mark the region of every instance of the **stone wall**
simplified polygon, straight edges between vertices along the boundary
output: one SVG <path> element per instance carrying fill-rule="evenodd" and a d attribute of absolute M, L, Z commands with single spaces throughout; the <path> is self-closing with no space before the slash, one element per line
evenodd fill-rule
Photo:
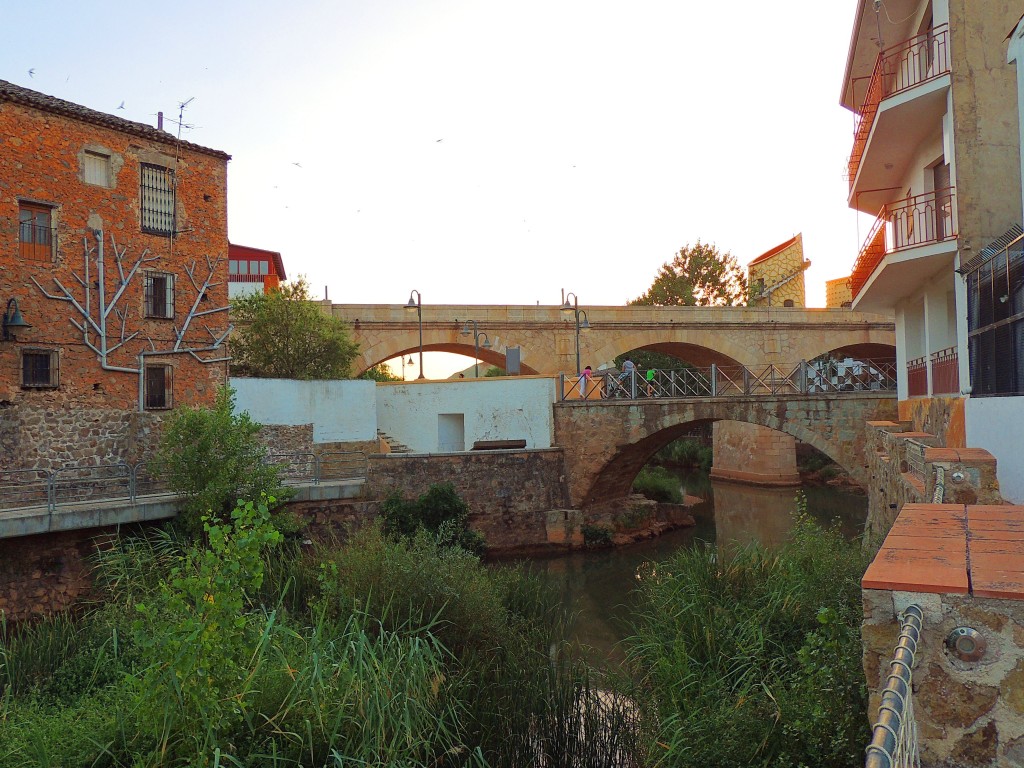
<path fill-rule="evenodd" d="M 565 484 L 564 456 L 560 448 L 538 451 L 479 452 L 422 456 L 389 455 L 370 457 L 367 496 L 381 499 L 394 490 L 409 498 L 414 498 L 426 492 L 432 483 L 449 481 L 470 507 L 470 525 L 485 536 L 488 546 L 504 550 L 540 548 L 548 547 L 547 514 L 552 510 L 563 510 L 569 507 Z"/>
<path fill-rule="evenodd" d="M 924 624 L 913 675 L 913 703 L 923 766 L 954 766 L 969 768 L 1024 765 L 1024 601 L 983 598 L 961 595 L 912 593 L 867 589 L 863 591 L 864 619 L 862 630 L 864 667 L 870 696 L 869 716 L 873 723 L 877 719 L 878 706 L 900 630 L 896 612 L 911 603 L 920 605 L 924 612 Z M 986 650 L 977 661 L 961 661 L 946 649 L 944 640 L 953 629 L 964 626 L 977 630 L 985 640 Z"/>
<path fill-rule="evenodd" d="M 936 435 L 913 430 L 913 425 L 907 422 L 868 421 L 865 453 L 869 471 L 868 491 L 867 544 L 876 546 L 884 539 L 901 509 L 908 503 L 1002 504 L 1003 500 L 999 490 L 994 456 L 981 449 L 947 448 Z M 920 474 L 913 472 L 910 452 L 921 451 Z"/>
<path fill-rule="evenodd" d="M 800 478 L 796 461 L 796 439 L 780 431 L 741 422 L 724 420 L 713 424 L 713 446 L 714 464 L 710 473 L 713 478 L 759 485 L 800 485 Z"/>
<path fill-rule="evenodd" d="M 91 591 L 92 579 L 88 558 L 95 549 L 95 540 L 110 532 L 102 529 L 86 530 L 0 540 L 0 612 L 9 621 L 25 621 L 66 610 Z"/>
<path fill-rule="evenodd" d="M 0 469 L 56 469 L 62 466 L 90 466 L 119 463 L 135 463 L 149 459 L 158 445 L 163 413 L 120 409 L 44 407 L 25 404 L 0 407 Z"/>

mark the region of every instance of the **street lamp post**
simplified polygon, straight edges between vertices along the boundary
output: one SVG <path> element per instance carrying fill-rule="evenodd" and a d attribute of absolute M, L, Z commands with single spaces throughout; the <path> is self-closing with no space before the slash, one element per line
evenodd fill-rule
<path fill-rule="evenodd" d="M 421 379 L 425 378 L 423 366 L 423 336 L 422 313 L 422 298 L 419 290 L 413 289 L 410 294 L 408 302 L 404 307 L 408 310 L 416 310 L 418 318 L 419 336 L 419 362 L 420 372 L 417 378 Z"/>
<path fill-rule="evenodd" d="M 490 349 L 492 345 L 487 334 L 478 330 L 477 321 L 471 319 L 466 321 L 460 334 L 467 337 L 471 332 L 474 337 L 474 376 L 479 379 L 479 358 L 480 336 L 484 337 L 484 342 L 482 346 L 486 349 Z M 472 324 L 472 331 L 470 331 L 470 324 Z"/>
<path fill-rule="evenodd" d="M 581 375 L 580 344 L 580 331 L 590 330 L 591 326 L 586 311 L 578 308 L 578 296 L 573 292 L 563 293 L 563 302 L 560 310 L 574 313 L 575 325 L 575 343 L 577 376 Z M 568 300 L 571 295 L 572 303 Z"/>

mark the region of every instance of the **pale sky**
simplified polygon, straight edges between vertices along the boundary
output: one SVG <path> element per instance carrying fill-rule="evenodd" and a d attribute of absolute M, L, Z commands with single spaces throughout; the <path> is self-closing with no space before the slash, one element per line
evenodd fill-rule
<path fill-rule="evenodd" d="M 176 120 L 179 103 L 189 99 L 182 138 L 229 153 L 229 236 L 233 243 L 281 251 L 289 276 L 308 275 L 314 295 L 345 303 L 404 303 L 414 287 L 430 303 L 556 304 L 562 288 L 577 293 L 581 306 L 622 304 L 646 291 L 660 267 L 682 246 L 700 239 L 732 253 L 742 265 L 801 230 L 812 268 L 806 273 L 809 305 L 824 306 L 824 280 L 847 275 L 866 229 L 846 206 L 845 161 L 852 145 L 853 115 L 837 105 L 855 6 L 854 0 L 777 3 L 638 0 L 633 3 L 566 0 L 333 0 L 178 2 L 170 5 L 109 0 L 51 0 L 45 4 L 0 0 L 4 42 L 0 47 L 0 78 L 128 119 L 155 124 L 157 110 Z"/>

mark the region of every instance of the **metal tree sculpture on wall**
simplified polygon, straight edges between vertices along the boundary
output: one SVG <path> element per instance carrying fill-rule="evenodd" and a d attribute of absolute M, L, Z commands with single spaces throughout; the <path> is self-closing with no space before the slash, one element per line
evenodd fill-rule
<path fill-rule="evenodd" d="M 186 341 L 186 334 L 193 322 L 199 318 L 227 311 L 227 306 L 200 311 L 199 306 L 209 289 L 221 284 L 213 280 L 223 259 L 206 257 L 206 277 L 199 283 L 196 260 L 184 266 L 185 272 L 197 294 L 181 326 L 174 324 L 174 345 L 160 350 L 149 336 L 144 336 L 150 348 L 139 351 L 137 368 L 110 364 L 109 359 L 112 354 L 143 333 L 141 328 L 128 333 L 128 310 L 123 305 L 128 287 L 144 265 L 159 260 L 146 249 L 128 266 L 128 246 L 118 246 L 112 233 L 109 238 L 116 273 L 108 269 L 104 249 L 104 234 L 102 230 L 92 230 L 97 242 L 90 246 L 89 237 L 83 238 L 84 274 L 71 273 L 80 286 L 82 294 L 81 300 L 55 276 L 53 281 L 58 293 L 51 293 L 32 276 L 33 284 L 49 299 L 70 303 L 81 317 L 70 319 L 71 324 L 82 333 L 83 343 L 97 355 L 104 370 L 136 374 L 140 377 L 140 393 L 145 357 L 187 354 L 203 364 L 227 361 L 230 357 L 203 357 L 200 353 L 214 352 L 222 346 L 232 329 L 230 324 L 220 333 L 205 327 L 210 336 L 210 344 L 196 346 Z M 90 268 L 95 263 L 95 276 Z"/>

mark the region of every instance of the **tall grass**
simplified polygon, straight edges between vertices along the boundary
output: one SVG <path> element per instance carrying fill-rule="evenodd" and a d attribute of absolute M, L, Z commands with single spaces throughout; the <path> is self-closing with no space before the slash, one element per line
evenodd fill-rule
<path fill-rule="evenodd" d="M 667 503 L 681 503 L 683 495 L 679 478 L 669 471 L 661 467 L 653 467 L 645 466 L 633 481 L 632 490 L 652 500 Z"/>
<path fill-rule="evenodd" d="M 846 542 L 836 531 L 824 531 L 805 519 L 798 520 L 793 541 L 773 553 L 755 546 L 723 554 L 710 548 L 682 551 L 659 567 L 642 591 L 645 608 L 630 643 L 630 665 L 643 673 L 639 696 L 658 732 L 648 760 L 654 765 L 749 766 L 813 765 L 822 767 L 855 765 L 867 736 L 866 698 L 860 666 L 860 576 L 866 563 L 858 545 Z"/>

